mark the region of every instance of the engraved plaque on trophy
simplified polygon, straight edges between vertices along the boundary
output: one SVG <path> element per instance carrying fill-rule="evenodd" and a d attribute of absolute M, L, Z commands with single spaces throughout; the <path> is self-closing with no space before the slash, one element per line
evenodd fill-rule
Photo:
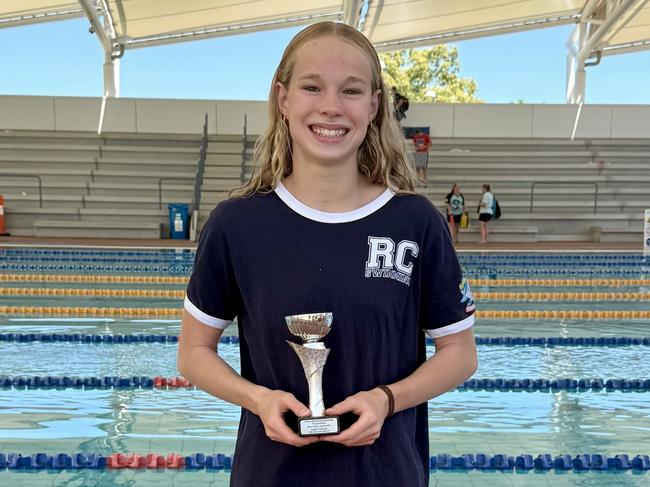
<path fill-rule="evenodd" d="M 336 434 L 340 432 L 340 422 L 338 416 L 325 416 L 325 410 L 322 387 L 322 379 L 323 369 L 330 350 L 326 348 L 323 342 L 319 341 L 329 333 L 333 318 L 332 313 L 311 313 L 284 317 L 291 333 L 302 340 L 302 345 L 286 340 L 296 353 L 303 367 L 308 384 L 310 416 L 298 419 L 298 435 L 303 436 L 316 436 Z"/>

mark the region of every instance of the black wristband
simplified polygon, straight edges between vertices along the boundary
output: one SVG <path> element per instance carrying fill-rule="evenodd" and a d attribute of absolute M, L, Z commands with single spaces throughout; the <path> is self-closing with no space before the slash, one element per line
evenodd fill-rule
<path fill-rule="evenodd" d="M 379 385 L 378 388 L 385 392 L 388 397 L 389 405 L 389 409 L 386 418 L 390 418 L 394 413 L 395 405 L 395 401 L 393 393 L 389 387 L 385 385 Z"/>

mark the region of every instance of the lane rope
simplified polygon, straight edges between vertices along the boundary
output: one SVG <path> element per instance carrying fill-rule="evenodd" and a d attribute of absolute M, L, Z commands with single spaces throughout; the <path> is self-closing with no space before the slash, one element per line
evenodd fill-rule
<path fill-rule="evenodd" d="M 65 274 L 61 275 L 41 274 L 20 274 L 0 273 L 0 282 L 14 283 L 19 282 L 41 283 L 48 282 L 85 283 L 93 283 L 102 284 L 106 283 L 151 284 L 187 284 L 188 277 L 172 276 L 140 276 L 118 275 L 79 275 Z M 475 286 L 506 287 L 524 286 L 529 287 L 582 287 L 589 286 L 612 287 L 639 286 L 650 286 L 650 279 L 615 279 L 609 278 L 557 279 L 516 279 L 470 279 L 470 285 Z"/>
<path fill-rule="evenodd" d="M 55 282 L 78 283 L 94 283 L 103 284 L 108 283 L 169 284 L 187 284 L 188 278 L 176 276 L 139 276 L 117 275 L 70 275 L 66 274 L 62 275 L 40 274 L 6 274 L 0 273 L 0 282 L 27 282 L 34 283 Z"/>
<path fill-rule="evenodd" d="M 198 453 L 185 456 L 174 453 L 165 455 L 153 453 L 144 454 L 132 453 L 113 453 L 105 456 L 97 453 L 61 453 L 50 455 L 43 453 L 25 454 L 0 452 L 0 469 L 36 471 L 47 469 L 76 471 L 80 469 L 102 470 L 107 469 L 164 469 L 194 471 L 199 470 L 216 470 L 231 471 L 233 456 L 221 453 L 206 454 Z M 540 473 L 553 470 L 560 471 L 650 471 L 650 456 L 641 454 L 632 457 L 627 454 L 612 455 L 588 453 L 573 456 L 565 454 L 556 455 L 523 453 L 516 456 L 501 454 L 492 455 L 484 453 L 453 455 L 441 453 L 429 457 L 429 471 L 464 470 L 498 470 L 504 472 L 529 471 L 534 470 Z"/>
<path fill-rule="evenodd" d="M 149 308 L 87 307 L 35 306 L 0 306 L 0 315 L 74 316 L 113 317 L 144 318 L 156 317 L 173 318 L 180 318 L 182 311 L 181 307 L 169 308 Z M 593 320 L 600 319 L 604 320 L 613 319 L 619 320 L 638 319 L 650 319 L 650 310 L 477 310 L 476 317 L 480 319 L 524 319 L 547 320 Z"/>
<path fill-rule="evenodd" d="M 650 379 L 590 379 L 586 378 L 576 379 L 571 378 L 551 379 L 532 379 L 528 378 L 520 379 L 483 378 L 481 379 L 470 379 L 457 387 L 457 391 L 492 391 L 511 392 L 520 391 L 545 393 L 560 391 L 585 392 L 590 391 L 628 391 L 645 392 L 650 391 Z M 111 389 L 160 389 L 193 388 L 196 387 L 183 377 L 163 377 L 133 376 L 129 377 L 107 376 L 78 377 L 74 376 L 0 376 L 0 387 L 4 388 L 27 389 L 60 388 L 90 389 L 94 388 Z"/>
<path fill-rule="evenodd" d="M 185 290 L 130 289 L 94 289 L 72 288 L 33 288 L 7 287 L 0 289 L 0 296 L 37 296 L 41 297 L 60 296 L 72 297 L 81 296 L 121 298 L 184 299 Z M 476 300 L 483 301 L 578 301 L 650 301 L 650 292 L 620 292 L 616 293 L 602 292 L 483 292 L 479 291 L 473 293 Z"/>
<path fill-rule="evenodd" d="M 69 297 L 80 296 L 104 297 L 117 298 L 153 298 L 176 299 L 183 299 L 185 295 L 185 290 L 128 289 L 94 289 L 72 288 L 24 288 L 8 287 L 6 288 L 0 288 L 0 295 L 17 296 L 38 296 L 42 297 L 51 296 L 65 296 Z"/>
<path fill-rule="evenodd" d="M 0 342 L 17 342 L 21 343 L 34 342 L 60 342 L 90 344 L 131 344 L 154 343 L 178 343 L 179 337 L 175 335 L 140 334 L 87 334 L 73 333 L 69 334 L 57 333 L 0 333 Z M 650 337 L 475 337 L 476 344 L 486 346 L 531 346 L 544 347 L 567 346 L 603 347 L 638 346 L 650 346 Z M 220 338 L 220 344 L 240 344 L 239 336 L 234 335 L 222 336 Z M 426 344 L 431 346 L 434 342 L 433 338 L 427 337 Z"/>

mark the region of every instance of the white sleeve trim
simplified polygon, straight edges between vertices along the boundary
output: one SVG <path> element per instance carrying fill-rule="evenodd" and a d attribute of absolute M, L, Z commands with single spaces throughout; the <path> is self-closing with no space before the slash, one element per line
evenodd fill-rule
<path fill-rule="evenodd" d="M 424 331 L 432 338 L 438 338 L 449 335 L 454 334 L 469 328 L 473 326 L 475 319 L 473 314 L 461 321 L 436 329 Z"/>
<path fill-rule="evenodd" d="M 184 308 L 195 318 L 202 323 L 206 325 L 214 328 L 223 329 L 227 328 L 231 323 L 232 325 L 233 320 L 226 320 L 210 316 L 202 311 L 191 302 L 187 296 L 186 296 L 184 300 Z"/>

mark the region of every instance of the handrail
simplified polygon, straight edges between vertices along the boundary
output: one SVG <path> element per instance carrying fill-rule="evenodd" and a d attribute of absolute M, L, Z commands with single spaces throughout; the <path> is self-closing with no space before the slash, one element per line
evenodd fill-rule
<path fill-rule="evenodd" d="M 0 175 L 4 176 L 13 177 L 31 178 L 35 178 L 38 180 L 39 198 L 39 207 L 43 208 L 42 207 L 42 180 L 40 176 L 34 175 L 30 175 L 11 173 L 4 173 L 4 172 Z"/>
<path fill-rule="evenodd" d="M 533 213 L 534 195 L 535 185 L 568 185 L 572 186 L 577 185 L 593 185 L 595 189 L 594 198 L 593 213 L 596 214 L 598 197 L 598 192 L 599 188 L 597 183 L 593 182 L 536 182 L 532 183 L 531 187 L 530 200 L 530 207 L 529 212 Z"/>
<path fill-rule="evenodd" d="M 208 135 L 208 114 L 206 113 L 205 115 L 202 138 L 199 155 L 199 159 L 197 163 L 197 169 L 194 181 L 194 191 L 192 204 L 193 210 L 198 211 L 199 209 L 201 197 L 201 191 L 206 158 L 207 157 Z"/>
<path fill-rule="evenodd" d="M 242 143 L 242 157 L 240 177 L 240 182 L 242 185 L 246 182 L 244 181 L 245 175 L 245 171 L 247 151 L 247 116 L 245 113 L 244 118 L 243 134 Z"/>
<path fill-rule="evenodd" d="M 184 177 L 180 178 L 174 177 L 161 177 L 159 178 L 158 179 L 158 193 L 159 205 L 159 209 L 162 209 L 162 182 L 165 180 L 169 181 L 188 180 L 195 181 L 195 177 Z"/>

